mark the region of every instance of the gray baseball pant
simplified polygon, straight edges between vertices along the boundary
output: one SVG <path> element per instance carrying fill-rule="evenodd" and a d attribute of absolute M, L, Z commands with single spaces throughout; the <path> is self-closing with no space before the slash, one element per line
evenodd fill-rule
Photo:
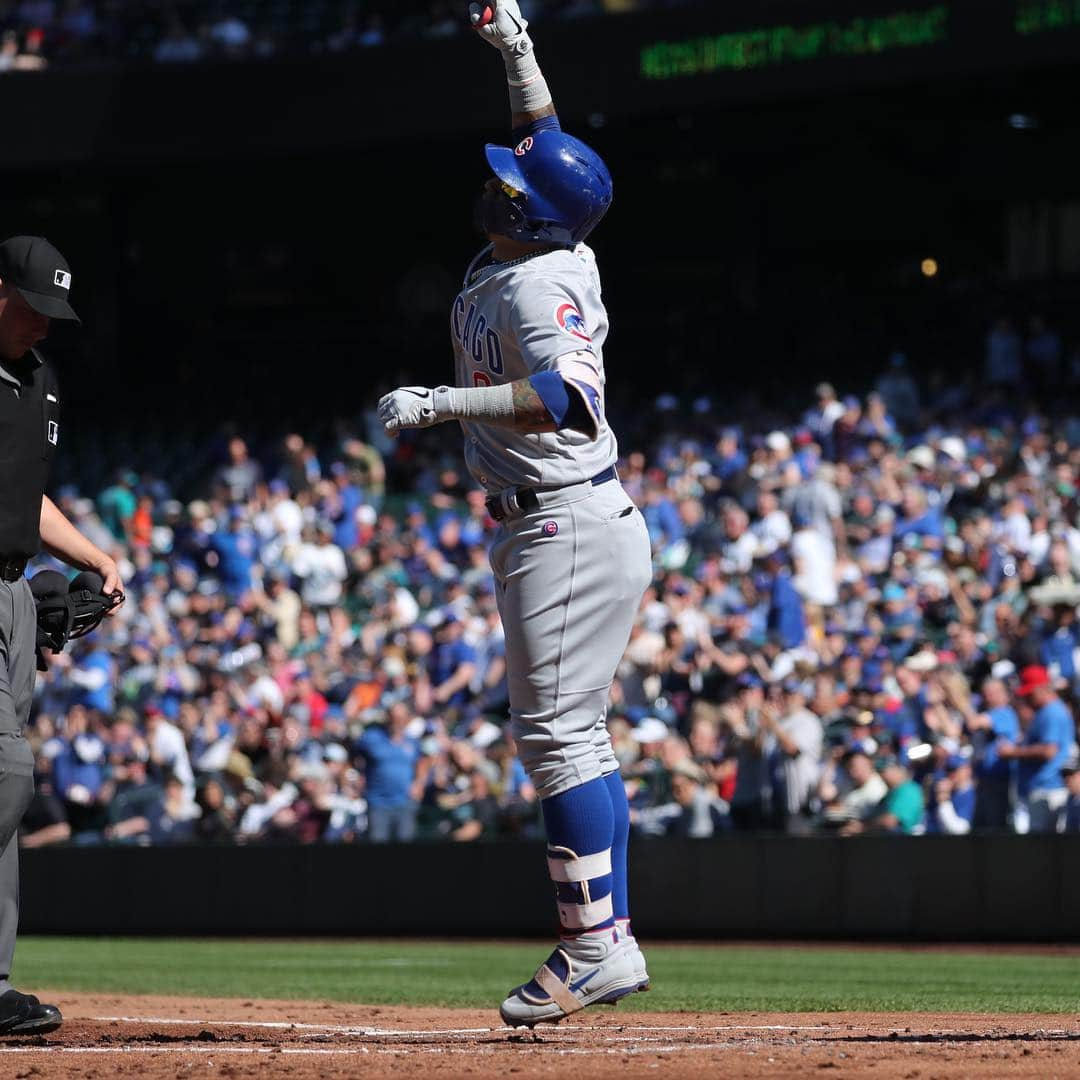
<path fill-rule="evenodd" d="M 36 610 L 28 582 L 23 577 L 15 582 L 0 581 L 0 994 L 10 989 L 9 979 L 15 947 L 19 912 L 18 826 L 34 794 L 34 759 L 29 744 L 23 735 L 30 712 L 36 673 Z"/>
<path fill-rule="evenodd" d="M 588 483 L 537 493 L 541 507 L 505 518 L 491 552 L 497 599 L 505 634 L 508 684 L 512 725 L 520 759 L 541 798 L 548 798 L 618 770 L 606 725 L 606 707 L 612 681 L 627 644 L 640 601 L 652 575 L 650 542 L 643 518 L 617 481 L 594 486 Z"/>

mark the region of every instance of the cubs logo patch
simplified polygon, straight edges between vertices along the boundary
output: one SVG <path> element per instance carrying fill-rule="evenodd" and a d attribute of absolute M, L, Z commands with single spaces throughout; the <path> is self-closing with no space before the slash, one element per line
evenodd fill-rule
<path fill-rule="evenodd" d="M 552 537 L 558 534 L 559 527 L 556 521 L 546 521 L 541 528 L 545 536 Z"/>
<path fill-rule="evenodd" d="M 534 140 L 532 136 L 528 136 L 518 144 L 514 151 L 515 155 L 519 157 L 523 157 L 533 148 Z"/>
<path fill-rule="evenodd" d="M 574 336 L 580 340 L 591 343 L 591 338 L 588 333 L 584 318 L 573 304 L 565 303 L 558 307 L 555 314 L 556 322 L 560 329 Z"/>

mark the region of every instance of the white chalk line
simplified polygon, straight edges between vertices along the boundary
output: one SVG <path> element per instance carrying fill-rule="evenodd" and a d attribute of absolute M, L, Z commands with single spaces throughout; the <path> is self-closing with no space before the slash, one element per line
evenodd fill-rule
<path fill-rule="evenodd" d="M 471 1035 L 488 1034 L 497 1029 L 483 1028 L 406 1030 L 369 1028 L 281 1021 L 253 1021 L 205 1020 L 181 1018 L 153 1017 L 110 1016 L 88 1018 L 96 1022 L 173 1025 L 178 1026 L 253 1028 L 275 1030 L 292 1030 L 355 1036 L 380 1037 L 398 1036 L 411 1037 L 424 1035 L 465 1037 Z"/>
<path fill-rule="evenodd" d="M 215 1045 L 212 1049 L 198 1043 L 185 1045 L 149 1047 L 126 1046 L 118 1047 L 70 1047 L 55 1045 L 36 1047 L 0 1047 L 0 1055 L 35 1054 L 102 1055 L 110 1054 L 129 1055 L 205 1055 L 209 1061 L 216 1056 L 238 1055 L 353 1056 L 372 1054 L 400 1056 L 411 1054 L 454 1054 L 475 1056 L 477 1047 L 449 1047 L 427 1046 L 408 1047 L 294 1048 L 270 1048 L 236 1047 Z M 641 1047 L 576 1047 L 560 1048 L 539 1043 L 529 1048 L 557 1055 L 617 1055 L 672 1053 L 695 1051 L 737 1049 L 742 1044 L 730 1043 L 699 1043 Z"/>
<path fill-rule="evenodd" d="M 560 1056 L 663 1054 L 749 1049 L 746 1043 L 721 1039 L 680 1043 L 671 1041 L 672 1034 L 694 1033 L 702 1035 L 741 1032 L 812 1032 L 829 1037 L 843 1037 L 848 1026 L 768 1024 L 696 1025 L 575 1025 L 538 1028 L 536 1042 L 507 1041 L 490 1045 Z M 436 1045 L 427 1042 L 406 1046 L 396 1043 L 381 1046 L 313 1047 L 251 1047 L 193 1042 L 173 1045 L 145 1046 L 79 1047 L 50 1044 L 34 1047 L 0 1047 L 0 1054 L 135 1055 L 182 1055 L 204 1057 L 285 1055 L 322 1057 L 417 1054 L 476 1055 L 477 1045 Z M 88 1018 L 97 1022 L 213 1028 L 240 1028 L 303 1032 L 320 1039 L 344 1036 L 356 1038 L 464 1040 L 481 1036 L 509 1036 L 515 1032 L 510 1028 L 406 1029 L 370 1028 L 282 1021 L 214 1021 L 185 1018 L 120 1016 Z M 942 1045 L 950 1033 L 927 1033 L 925 1038 L 909 1040 L 908 1045 Z M 594 1046 L 573 1046 L 582 1037 L 602 1035 L 602 1043 Z M 1042 1029 L 1031 1034 L 1046 1038 L 1067 1036 L 1069 1031 Z"/>
<path fill-rule="evenodd" d="M 508 1028 L 414 1029 L 389 1029 L 279 1021 L 257 1021 L 203 1020 L 183 1018 L 115 1016 L 100 1016 L 87 1018 L 99 1022 L 209 1027 L 252 1028 L 275 1030 L 292 1030 L 363 1037 L 463 1037 L 492 1034 L 509 1033 L 520 1029 Z M 826 1025 L 734 1025 L 704 1026 L 700 1025 L 662 1026 L 621 1024 L 613 1025 L 589 1025 L 573 1024 L 567 1027 L 545 1026 L 536 1030 L 539 1035 L 563 1037 L 575 1033 L 617 1032 L 628 1033 L 678 1032 L 773 1031 L 813 1031 L 824 1032 L 830 1030 Z"/>

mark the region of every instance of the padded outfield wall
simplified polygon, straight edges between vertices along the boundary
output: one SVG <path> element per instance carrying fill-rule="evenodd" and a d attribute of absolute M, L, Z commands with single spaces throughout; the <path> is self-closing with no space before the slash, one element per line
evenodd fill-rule
<path fill-rule="evenodd" d="M 517 843 L 445 844 L 382 846 L 127 848 L 53 848 L 22 852 L 22 930 L 27 934 L 235 934 L 545 936 L 551 933 L 553 913 L 542 845 Z M 999 836 L 846 839 L 728 836 L 709 841 L 647 840 L 631 846 L 634 923 L 645 936 L 680 938 L 781 938 L 1063 942 L 1080 940 L 1080 836 Z"/>

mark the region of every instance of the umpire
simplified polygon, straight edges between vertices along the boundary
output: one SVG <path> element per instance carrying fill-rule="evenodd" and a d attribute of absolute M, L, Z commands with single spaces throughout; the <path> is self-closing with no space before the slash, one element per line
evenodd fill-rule
<path fill-rule="evenodd" d="M 42 548 L 72 566 L 101 573 L 107 595 L 121 591 L 121 581 L 114 561 L 78 532 L 44 493 L 60 436 L 59 395 L 54 373 L 36 347 L 46 336 L 52 320 L 80 322 L 69 302 L 72 277 L 68 263 L 46 239 L 19 235 L 0 243 L 0 1036 L 55 1031 L 63 1021 L 59 1010 L 13 988 L 9 981 L 18 925 L 18 826 L 32 798 L 34 757 L 23 734 L 29 717 L 36 674 L 36 621 L 34 600 L 24 573 L 28 560 Z"/>

